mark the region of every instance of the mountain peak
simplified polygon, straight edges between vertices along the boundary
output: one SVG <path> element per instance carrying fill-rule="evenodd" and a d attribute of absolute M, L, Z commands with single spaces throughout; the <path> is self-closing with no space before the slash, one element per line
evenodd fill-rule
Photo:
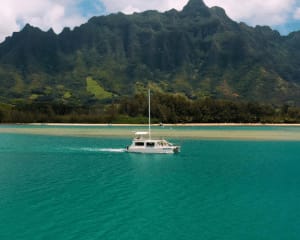
<path fill-rule="evenodd" d="M 191 7 L 196 8 L 194 7 L 198 8 L 202 7 L 203 9 L 203 7 L 207 8 L 207 7 L 203 1 L 204 0 L 189 0 L 186 6 L 184 7 Z"/>
<path fill-rule="evenodd" d="M 200 14 L 206 16 L 204 15 L 209 16 L 210 14 L 209 9 L 206 5 L 202 0 L 189 0 L 189 1 L 185 7 L 183 8 L 183 12 L 186 13 L 190 15 L 196 15 Z"/>
<path fill-rule="evenodd" d="M 36 32 L 34 33 L 38 32 L 42 32 L 43 31 L 39 28 L 31 25 L 27 23 L 20 32 L 21 33 L 29 33 Z"/>
<path fill-rule="evenodd" d="M 22 31 L 29 31 L 33 29 L 34 29 L 36 28 L 32 26 L 28 23 L 23 27 Z"/>

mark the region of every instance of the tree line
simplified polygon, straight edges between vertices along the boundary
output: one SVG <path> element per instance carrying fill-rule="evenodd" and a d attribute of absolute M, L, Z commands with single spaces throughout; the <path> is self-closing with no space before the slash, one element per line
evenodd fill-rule
<path fill-rule="evenodd" d="M 286 105 L 278 106 L 267 104 L 251 102 L 244 102 L 209 98 L 192 100 L 180 94 L 156 93 L 151 96 L 151 115 L 153 123 L 254 123 L 300 123 L 300 107 Z M 43 123 L 55 122 L 62 123 L 147 123 L 148 111 L 148 104 L 146 94 L 137 94 L 131 97 L 123 97 L 115 99 L 110 103 L 96 103 L 89 105 L 78 105 L 61 102 L 25 102 L 12 105 L 0 104 L 0 123 L 34 123 L 38 122 Z"/>
<path fill-rule="evenodd" d="M 154 121 L 166 123 L 300 123 L 300 108 L 295 106 L 283 105 L 282 106 L 267 104 L 252 102 L 246 102 L 208 98 L 199 100 L 192 100 L 180 94 L 165 94 L 155 93 L 151 100 L 151 114 Z M 136 95 L 132 98 L 128 98 L 120 102 L 119 113 L 131 116 L 131 117 L 142 116 L 147 116 L 148 106 L 145 100 L 147 96 L 141 95 Z"/>

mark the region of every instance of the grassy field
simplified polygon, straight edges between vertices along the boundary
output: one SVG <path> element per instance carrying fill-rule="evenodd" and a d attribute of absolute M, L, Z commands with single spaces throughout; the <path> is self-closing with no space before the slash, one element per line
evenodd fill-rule
<path fill-rule="evenodd" d="M 93 80 L 91 77 L 87 77 L 86 81 L 87 87 L 87 91 L 95 95 L 96 98 L 100 100 L 103 99 L 111 98 L 112 97 L 112 93 L 106 91 L 99 85 L 97 81 Z"/>

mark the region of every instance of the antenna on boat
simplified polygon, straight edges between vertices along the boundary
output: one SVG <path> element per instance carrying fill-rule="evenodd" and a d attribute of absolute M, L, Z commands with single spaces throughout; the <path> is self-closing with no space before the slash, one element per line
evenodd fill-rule
<path fill-rule="evenodd" d="M 148 88 L 148 120 L 149 134 L 149 139 L 151 139 L 151 109 L 150 94 L 150 88 Z"/>

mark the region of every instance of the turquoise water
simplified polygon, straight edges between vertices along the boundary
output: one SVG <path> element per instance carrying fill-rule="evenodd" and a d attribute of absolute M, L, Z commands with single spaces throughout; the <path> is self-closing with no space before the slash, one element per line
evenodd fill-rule
<path fill-rule="evenodd" d="M 76 239 L 189 239 L 300 239 L 300 141 L 237 141 L 189 139 L 180 141 L 182 152 L 177 155 L 150 155 L 130 154 L 123 152 L 123 147 L 130 142 L 129 138 L 70 137 L 22 134 L 0 133 L 0 239 L 10 240 L 19 239 L 61 239 L 65 240 Z"/>

